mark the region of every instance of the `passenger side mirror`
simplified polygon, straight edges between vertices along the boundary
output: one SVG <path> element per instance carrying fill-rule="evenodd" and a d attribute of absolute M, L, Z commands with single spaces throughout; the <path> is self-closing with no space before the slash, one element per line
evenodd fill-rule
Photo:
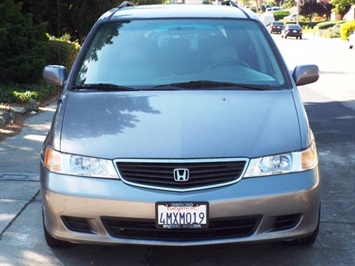
<path fill-rule="evenodd" d="M 299 86 L 308 84 L 316 82 L 319 78 L 319 69 L 317 65 L 298 65 L 300 66 L 296 66 L 292 73 L 292 76 L 297 86 L 298 85 Z"/>
<path fill-rule="evenodd" d="M 60 86 L 61 88 L 64 84 L 64 80 L 65 81 L 67 77 L 66 73 L 66 69 L 64 66 L 56 65 L 47 65 L 49 66 L 45 66 L 42 76 L 43 76 L 43 80 L 49 85 Z"/>

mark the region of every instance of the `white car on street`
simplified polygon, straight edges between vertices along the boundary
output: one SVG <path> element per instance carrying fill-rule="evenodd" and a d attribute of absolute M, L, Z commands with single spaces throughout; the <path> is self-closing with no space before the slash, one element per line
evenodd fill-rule
<path fill-rule="evenodd" d="M 297 15 L 299 14 L 295 13 L 293 13 L 283 18 L 284 20 L 291 21 L 296 21 L 297 19 Z"/>

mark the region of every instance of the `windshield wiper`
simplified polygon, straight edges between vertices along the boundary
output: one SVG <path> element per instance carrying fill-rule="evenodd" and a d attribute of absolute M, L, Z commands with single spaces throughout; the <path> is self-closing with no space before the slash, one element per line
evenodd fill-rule
<path fill-rule="evenodd" d="M 79 90 L 83 90 L 81 89 L 88 90 L 92 90 L 111 91 L 133 91 L 137 90 L 135 88 L 119 85 L 108 83 L 97 83 L 95 84 L 81 84 L 72 86 L 72 89 Z"/>
<path fill-rule="evenodd" d="M 269 84 L 256 85 L 252 85 L 239 83 L 227 82 L 222 82 L 205 80 L 201 80 L 199 81 L 195 81 L 176 83 L 164 84 L 153 87 L 153 89 L 160 88 L 158 89 L 163 89 L 186 88 L 184 89 L 193 88 L 200 88 L 202 89 L 220 87 L 236 87 L 244 89 L 255 90 L 263 90 L 271 87 L 270 86 Z"/>

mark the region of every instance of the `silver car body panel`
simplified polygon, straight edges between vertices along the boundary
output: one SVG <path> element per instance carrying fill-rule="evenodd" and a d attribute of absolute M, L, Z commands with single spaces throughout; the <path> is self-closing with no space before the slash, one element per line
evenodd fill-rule
<path fill-rule="evenodd" d="M 256 157 L 300 150 L 307 147 L 301 145 L 301 139 L 297 115 L 291 91 L 210 91 L 163 91 L 119 92 L 70 92 L 67 97 L 66 110 L 63 120 L 60 151 L 68 153 L 111 159 L 126 158 L 176 158 L 195 158 Z"/>
<path fill-rule="evenodd" d="M 208 190 L 189 192 L 167 192 L 134 187 L 117 180 L 110 180 L 70 176 L 53 174 L 42 168 L 41 171 L 46 225 L 48 231 L 57 238 L 76 243 L 93 243 L 165 245 L 178 246 L 201 245 L 227 243 L 250 242 L 281 240 L 290 240 L 312 233 L 317 226 L 318 212 L 320 201 L 319 177 L 317 169 L 299 173 L 258 178 L 243 179 L 236 184 Z M 209 202 L 209 214 L 211 218 L 240 217 L 250 215 L 261 215 L 262 218 L 255 233 L 246 237 L 214 239 L 195 241 L 168 241 L 132 239 L 112 237 L 106 230 L 101 221 L 101 217 L 107 216 L 131 219 L 138 218 L 155 220 L 155 203 L 158 201 L 184 202 L 203 201 Z M 271 230 L 276 215 L 286 215 L 292 213 L 299 213 L 303 216 L 294 228 L 288 230 L 276 231 Z M 88 233 L 76 232 L 68 229 L 61 220 L 61 216 L 70 216 L 88 218 L 92 231 Z"/>

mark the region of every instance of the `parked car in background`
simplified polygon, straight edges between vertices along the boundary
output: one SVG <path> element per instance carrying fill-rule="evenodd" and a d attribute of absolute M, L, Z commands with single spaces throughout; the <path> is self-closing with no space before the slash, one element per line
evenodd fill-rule
<path fill-rule="evenodd" d="M 355 31 L 353 32 L 349 35 L 348 40 L 349 49 L 353 49 L 353 48 L 355 45 Z"/>
<path fill-rule="evenodd" d="M 281 37 L 286 39 L 288 37 L 296 37 L 296 39 L 302 39 L 302 29 L 300 25 L 298 24 L 286 24 L 286 25 L 283 29 L 281 33 Z"/>
<path fill-rule="evenodd" d="M 297 21 L 297 18 L 298 14 L 297 13 L 293 13 L 289 15 L 284 17 L 283 19 L 287 21 Z"/>
<path fill-rule="evenodd" d="M 282 31 L 284 27 L 284 23 L 281 21 L 273 21 L 268 27 L 270 33 L 279 33 L 279 35 Z"/>
<path fill-rule="evenodd" d="M 276 6 L 267 8 L 266 9 L 265 13 L 266 12 L 273 12 L 278 11 L 283 9 L 280 7 L 274 7 Z"/>
<path fill-rule="evenodd" d="M 46 66 L 43 72 L 44 80 L 49 84 L 63 87 L 51 127 L 41 149 L 40 164 L 43 228 L 47 244 L 52 247 L 61 247 L 76 244 L 125 244 L 175 246 L 189 246 L 234 243 L 253 243 L 283 241 L 309 246 L 316 240 L 320 221 L 321 192 L 316 143 L 297 87 L 318 81 L 319 70 L 316 65 L 298 65 L 291 73 L 275 43 L 256 14 L 245 8 L 217 5 L 168 5 L 128 6 L 125 2 L 120 7 L 112 9 L 100 17 L 88 35 L 69 74 L 62 65 Z"/>

